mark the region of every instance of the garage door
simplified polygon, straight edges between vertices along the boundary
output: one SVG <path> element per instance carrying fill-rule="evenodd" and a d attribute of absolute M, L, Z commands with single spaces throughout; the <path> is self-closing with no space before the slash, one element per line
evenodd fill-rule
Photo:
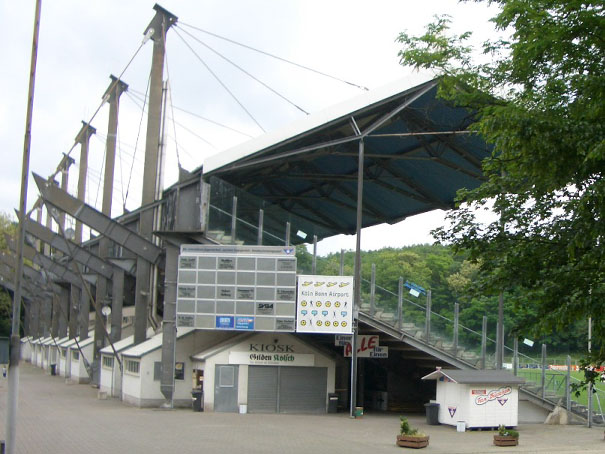
<path fill-rule="evenodd" d="M 276 413 L 278 402 L 278 366 L 249 366 L 248 371 L 248 411 L 251 413 Z"/>
<path fill-rule="evenodd" d="M 253 413 L 326 413 L 327 377 L 327 368 L 305 367 L 248 366 L 248 412 Z"/>

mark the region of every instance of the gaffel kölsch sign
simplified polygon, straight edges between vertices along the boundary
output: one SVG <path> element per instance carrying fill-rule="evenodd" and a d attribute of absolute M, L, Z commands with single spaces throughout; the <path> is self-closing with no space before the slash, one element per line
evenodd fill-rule
<path fill-rule="evenodd" d="M 296 353 L 294 344 L 276 344 L 250 343 L 248 351 L 233 351 L 229 352 L 229 364 L 254 365 L 300 366 L 314 366 L 314 355 L 310 354 Z"/>

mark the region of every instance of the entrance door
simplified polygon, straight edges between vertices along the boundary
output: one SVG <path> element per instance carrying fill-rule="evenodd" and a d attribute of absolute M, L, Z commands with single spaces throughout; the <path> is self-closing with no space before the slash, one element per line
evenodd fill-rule
<path fill-rule="evenodd" d="M 238 365 L 215 365 L 215 382 L 214 405 L 214 411 L 221 412 L 238 412 Z"/>

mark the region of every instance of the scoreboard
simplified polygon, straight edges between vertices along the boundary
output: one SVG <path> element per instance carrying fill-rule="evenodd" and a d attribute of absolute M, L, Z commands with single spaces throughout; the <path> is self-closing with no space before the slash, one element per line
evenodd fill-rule
<path fill-rule="evenodd" d="M 193 245 L 182 245 L 179 256 L 177 290 L 177 326 L 201 329 L 295 332 L 296 306 L 296 265 L 295 248 L 290 246 Z"/>

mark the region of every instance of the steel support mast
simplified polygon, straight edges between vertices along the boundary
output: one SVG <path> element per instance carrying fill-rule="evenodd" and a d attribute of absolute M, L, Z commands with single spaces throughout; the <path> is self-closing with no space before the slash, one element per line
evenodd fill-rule
<path fill-rule="evenodd" d="M 163 86 L 163 73 L 165 57 L 165 39 L 167 30 L 177 21 L 177 17 L 155 4 L 156 14 L 145 31 L 145 35 L 150 34 L 153 43 L 153 51 L 150 81 L 148 117 L 146 137 L 146 146 L 143 181 L 142 202 L 143 209 L 140 215 L 139 226 L 139 232 L 142 237 L 148 240 L 152 240 L 152 234 L 156 216 L 156 208 L 149 208 L 159 197 L 161 189 L 161 168 L 162 164 L 160 142 L 161 121 Z M 154 289 L 151 288 L 151 264 L 139 257 L 137 263 L 135 309 L 134 343 L 138 344 L 146 340 L 146 333 L 149 305 L 153 298 Z"/>
<path fill-rule="evenodd" d="M 32 123 L 36 68 L 41 6 L 41 0 L 37 0 L 36 2 L 30 71 L 25 133 L 22 166 L 22 177 L 20 197 L 20 208 L 21 222 L 19 223 L 17 249 L 17 266 L 15 272 L 15 289 L 13 301 L 12 322 L 10 344 L 11 348 L 9 361 L 6 429 L 6 454 L 15 454 L 18 391 L 19 385 L 20 329 L 22 280 L 23 268 L 23 251 L 25 232 L 25 218 L 27 203 L 27 193 L 31 139 L 31 129 Z"/>

